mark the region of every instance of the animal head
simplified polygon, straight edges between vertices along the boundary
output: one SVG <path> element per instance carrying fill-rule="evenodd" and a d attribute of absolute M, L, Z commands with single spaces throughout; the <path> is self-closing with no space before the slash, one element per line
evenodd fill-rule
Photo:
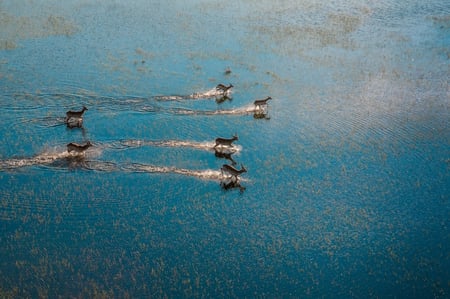
<path fill-rule="evenodd" d="M 84 106 L 83 105 L 83 110 L 88 110 L 88 108 Z"/>
<path fill-rule="evenodd" d="M 245 165 L 241 164 L 241 171 L 243 172 L 247 172 L 247 169 L 243 166 Z"/>
<path fill-rule="evenodd" d="M 232 139 L 237 140 L 239 139 L 237 134 L 234 134 L 232 138 Z"/>
<path fill-rule="evenodd" d="M 269 96 L 265 99 L 267 100 L 271 100 L 273 99 Z"/>
<path fill-rule="evenodd" d="M 89 141 L 87 141 L 86 146 L 89 147 L 93 146 L 93 144 Z"/>

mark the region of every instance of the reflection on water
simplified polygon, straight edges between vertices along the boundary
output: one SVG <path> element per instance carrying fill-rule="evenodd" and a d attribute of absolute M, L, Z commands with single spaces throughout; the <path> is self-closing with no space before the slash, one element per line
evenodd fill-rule
<path fill-rule="evenodd" d="M 0 297 L 160 297 L 370 297 L 449 298 L 449 152 L 450 141 L 449 104 L 449 3 L 443 0 L 321 1 L 134 1 L 130 2 L 84 1 L 20 1 L 0 0 L 0 221 L 1 225 Z M 81 128 L 68 128 L 64 121 L 66 111 L 88 107 Z M 223 176 L 220 170 L 223 164 L 242 165 L 249 170 L 238 181 Z M 71 142 L 83 143 L 90 139 L 95 145 L 82 155 L 68 154 L 64 145 Z M 239 134 L 239 141 L 235 147 L 215 148 L 214 138 Z M 266 110 L 257 109 L 252 102 L 270 95 L 275 99 Z M 214 86 L 233 83 L 233 91 L 224 99 Z"/>

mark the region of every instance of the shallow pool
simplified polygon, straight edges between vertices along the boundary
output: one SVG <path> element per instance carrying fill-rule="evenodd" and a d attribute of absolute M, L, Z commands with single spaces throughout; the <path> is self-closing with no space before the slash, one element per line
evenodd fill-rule
<path fill-rule="evenodd" d="M 450 91 L 449 87 L 450 47 L 450 4 L 445 0 L 371 1 L 212 1 L 113 1 L 5 1 L 0 2 L 0 219 L 0 297 L 214 297 L 297 297 L 368 297 L 442 298 L 450 296 L 450 205 Z M 64 122 L 67 110 L 77 110 L 87 106 L 81 128 L 68 128 Z M 235 182 L 221 172 L 223 163 L 246 169 Z M 72 142 L 83 144 L 89 140 L 94 145 L 82 154 L 67 153 L 66 144 Z M 238 136 L 232 148 L 215 149 L 215 138 Z M 235 86 L 225 98 L 214 88 L 220 83 Z M 260 109 L 252 102 L 271 96 L 268 106 Z"/>

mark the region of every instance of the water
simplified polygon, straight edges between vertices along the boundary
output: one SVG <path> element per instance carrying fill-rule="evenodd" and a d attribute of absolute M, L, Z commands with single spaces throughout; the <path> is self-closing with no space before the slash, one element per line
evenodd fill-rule
<path fill-rule="evenodd" d="M 449 84 L 450 6 L 446 1 L 316 1 L 170 1 L 97 2 L 48 0 L 38 4 L 30 1 L 0 1 L 0 195 L 1 246 L 0 297 L 371 297 L 444 298 L 450 296 L 449 224 L 450 164 Z M 219 171 L 224 163 L 248 169 L 233 188 L 222 188 L 230 181 Z M 82 128 L 68 129 L 64 123 L 65 111 L 80 109 L 87 106 Z M 236 135 L 235 146 L 216 156 L 214 138 Z M 90 141 L 95 145 L 82 155 L 66 152 L 66 143 Z M 269 96 L 273 98 L 263 118 L 258 116 L 252 101 Z M 235 85 L 228 100 L 216 95 L 214 87 L 219 83 Z"/>

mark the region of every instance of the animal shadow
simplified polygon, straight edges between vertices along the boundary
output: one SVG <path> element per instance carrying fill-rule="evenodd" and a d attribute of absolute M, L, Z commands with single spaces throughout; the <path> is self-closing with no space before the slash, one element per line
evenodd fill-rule
<path fill-rule="evenodd" d="M 227 190 L 239 189 L 239 190 L 242 194 L 246 189 L 246 187 L 241 185 L 240 181 L 239 180 L 227 179 L 226 180 L 222 180 L 220 183 L 220 185 L 222 188 L 224 190 L 229 191 Z"/>
<path fill-rule="evenodd" d="M 217 104 L 221 104 L 227 101 L 227 100 L 231 102 L 232 101 L 232 97 L 225 95 L 219 95 L 218 97 L 217 95 L 215 100 Z"/>
<path fill-rule="evenodd" d="M 234 152 L 227 152 L 220 149 L 215 148 L 215 155 L 217 158 L 221 158 L 229 160 L 232 164 L 232 165 L 236 165 L 236 161 L 234 160 L 232 156 Z"/>

